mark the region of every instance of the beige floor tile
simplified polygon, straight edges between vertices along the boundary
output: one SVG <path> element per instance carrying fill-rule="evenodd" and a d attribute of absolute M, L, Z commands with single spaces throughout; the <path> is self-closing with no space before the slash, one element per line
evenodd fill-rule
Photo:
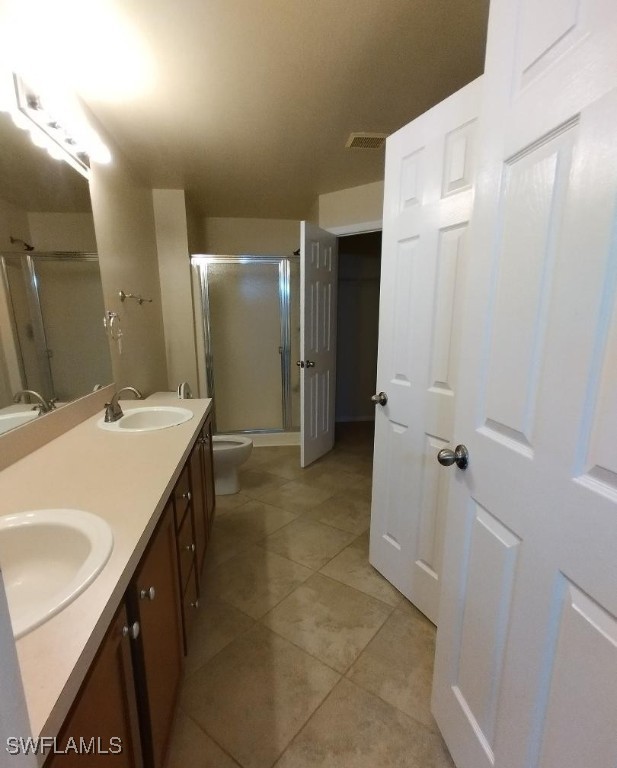
<path fill-rule="evenodd" d="M 368 560 L 368 549 L 364 540 L 368 541 L 368 537 L 363 534 L 360 541 L 356 540 L 336 556 L 321 569 L 321 573 L 374 597 L 394 607 L 398 605 L 402 598 L 400 593 L 376 570 L 370 564 Z"/>
<path fill-rule="evenodd" d="M 372 477 L 366 477 L 353 486 L 352 490 L 354 494 L 356 494 L 366 500 L 370 503 L 372 496 Z"/>
<path fill-rule="evenodd" d="M 318 570 L 343 549 L 353 540 L 354 534 L 342 531 L 320 523 L 299 518 L 295 520 L 277 531 L 260 542 L 260 546 L 277 553 L 291 560 L 314 570 Z"/>
<path fill-rule="evenodd" d="M 370 691 L 430 728 L 437 728 L 430 712 L 430 702 L 435 644 L 435 627 L 417 611 L 395 610 L 346 675 L 354 682 Z"/>
<path fill-rule="evenodd" d="M 217 533 L 221 532 L 234 537 L 239 541 L 243 540 L 253 542 L 260 540 L 297 518 L 295 514 L 275 506 L 269 505 L 255 499 L 251 499 L 240 507 L 228 511 L 219 519 L 215 521 L 214 528 Z"/>
<path fill-rule="evenodd" d="M 342 450 L 335 449 L 321 458 L 316 466 L 332 468 L 348 473 L 359 474 L 365 477 L 372 477 L 372 461 L 369 456 Z"/>
<path fill-rule="evenodd" d="M 238 768 L 239 764 L 228 755 L 188 716 L 179 710 L 177 714 L 171 741 L 166 768 Z"/>
<path fill-rule="evenodd" d="M 211 537 L 208 542 L 205 563 L 205 571 L 210 572 L 217 568 L 221 564 L 244 551 L 251 546 L 251 542 L 244 538 L 239 538 L 235 535 L 218 529 L 218 524 L 219 520 L 217 519 L 213 527 Z"/>
<path fill-rule="evenodd" d="M 216 516 L 223 514 L 228 510 L 237 508 L 248 501 L 249 497 L 240 493 L 234 493 L 236 494 L 218 495 L 216 497 Z"/>
<path fill-rule="evenodd" d="M 188 642 L 189 652 L 185 660 L 185 676 L 191 675 L 205 663 L 231 642 L 254 626 L 255 620 L 228 603 L 215 599 L 200 600 L 200 608 L 191 631 Z"/>
<path fill-rule="evenodd" d="M 439 735 L 421 725 L 379 698 L 359 688 L 347 680 L 342 680 L 298 735 L 276 764 L 276 768 L 455 768 L 453 763 Z"/>
<path fill-rule="evenodd" d="M 267 472 L 260 468 L 253 470 L 241 470 L 239 475 L 240 491 L 243 495 L 256 499 L 260 498 L 267 493 L 276 489 L 289 482 L 286 478 Z"/>
<path fill-rule="evenodd" d="M 261 501 L 296 513 L 301 513 L 309 510 L 320 504 L 320 503 L 333 496 L 334 492 L 330 489 L 319 488 L 299 482 L 289 482 L 279 488 L 266 494 L 261 497 Z"/>
<path fill-rule="evenodd" d="M 304 471 L 300 465 L 300 451 L 299 447 L 273 448 L 262 449 L 270 452 L 260 460 L 260 469 L 279 476 L 289 480 L 296 480 L 300 479 Z"/>
<path fill-rule="evenodd" d="M 322 488 L 331 490 L 337 493 L 349 489 L 357 489 L 363 487 L 366 482 L 366 478 L 363 475 L 345 472 L 327 466 L 323 466 L 319 465 L 313 465 L 305 469 L 301 477 L 301 482 L 306 485 L 310 485 L 317 488 Z"/>
<path fill-rule="evenodd" d="M 380 601 L 321 575 L 315 574 L 298 588 L 262 619 L 263 623 L 279 634 L 303 648 L 338 671 L 345 672 L 359 655 L 386 620 L 392 609 Z"/>
<path fill-rule="evenodd" d="M 205 582 L 206 599 L 216 598 L 226 601 L 253 618 L 259 618 L 264 615 L 307 579 L 312 574 L 311 570 L 257 546 L 253 546 L 237 556 L 228 560 L 211 572 Z"/>
<path fill-rule="evenodd" d="M 340 678 L 338 674 L 307 654 L 263 627 L 259 626 L 236 640 L 202 668 L 185 684 L 182 696 L 182 706 L 219 744 L 246 768 L 269 768 Z"/>
<path fill-rule="evenodd" d="M 370 501 L 360 495 L 349 491 L 335 495 L 318 505 L 303 512 L 304 517 L 353 533 L 357 535 L 367 530 L 370 525 L 370 512 L 371 508 Z"/>

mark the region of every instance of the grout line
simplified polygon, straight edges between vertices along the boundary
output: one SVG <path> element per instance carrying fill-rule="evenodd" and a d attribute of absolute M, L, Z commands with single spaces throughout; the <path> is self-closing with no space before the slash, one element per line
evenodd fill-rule
<path fill-rule="evenodd" d="M 186 717 L 192 721 L 202 732 L 218 746 L 220 750 L 234 762 L 240 768 L 246 768 L 218 742 L 211 733 L 210 733 L 192 716 L 182 707 L 181 708 Z"/>
<path fill-rule="evenodd" d="M 205 661 L 198 667 L 183 677 L 183 683 L 188 681 L 200 671 L 230 645 L 238 639 L 253 630 L 260 621 L 249 616 L 253 621 L 252 625 L 242 630 L 221 647 L 218 651 Z M 236 610 L 240 610 L 226 601 L 220 600 L 222 602 Z M 240 611 L 244 616 L 248 615 L 241 611 Z"/>
<path fill-rule="evenodd" d="M 327 702 L 335 690 L 340 684 L 341 680 L 346 679 L 342 676 L 327 694 L 315 710 L 311 714 L 307 720 L 289 742 L 281 754 L 277 759 L 272 768 L 276 768 L 276 764 L 292 746 L 302 733 L 306 729 L 310 722 Z"/>

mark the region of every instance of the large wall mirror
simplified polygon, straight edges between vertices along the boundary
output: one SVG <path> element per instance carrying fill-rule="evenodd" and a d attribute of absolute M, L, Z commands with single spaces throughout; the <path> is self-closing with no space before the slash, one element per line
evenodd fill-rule
<path fill-rule="evenodd" d="M 113 381 L 108 342 L 103 325 L 104 308 L 88 181 L 67 164 L 51 158 L 46 151 L 33 145 L 29 133 L 16 128 L 9 114 L 0 113 L 0 319 L 0 434 L 41 416 L 37 397 L 19 394 L 32 389 L 46 401 L 61 405 Z"/>

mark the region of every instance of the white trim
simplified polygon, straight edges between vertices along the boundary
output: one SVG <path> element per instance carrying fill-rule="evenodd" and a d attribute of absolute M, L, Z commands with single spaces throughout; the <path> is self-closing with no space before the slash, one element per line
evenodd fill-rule
<path fill-rule="evenodd" d="M 383 226 L 383 219 L 373 221 L 347 225 L 332 227 L 324 227 L 325 230 L 337 236 L 341 236 L 365 233 L 382 230 Z"/>

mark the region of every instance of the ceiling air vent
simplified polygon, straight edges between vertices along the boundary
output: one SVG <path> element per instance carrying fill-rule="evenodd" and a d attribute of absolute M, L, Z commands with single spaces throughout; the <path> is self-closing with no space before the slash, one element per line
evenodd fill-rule
<path fill-rule="evenodd" d="M 357 133 L 351 133 L 345 145 L 346 148 L 361 149 L 381 149 L 383 146 L 388 135 L 389 134 L 379 133 L 355 132 Z"/>

